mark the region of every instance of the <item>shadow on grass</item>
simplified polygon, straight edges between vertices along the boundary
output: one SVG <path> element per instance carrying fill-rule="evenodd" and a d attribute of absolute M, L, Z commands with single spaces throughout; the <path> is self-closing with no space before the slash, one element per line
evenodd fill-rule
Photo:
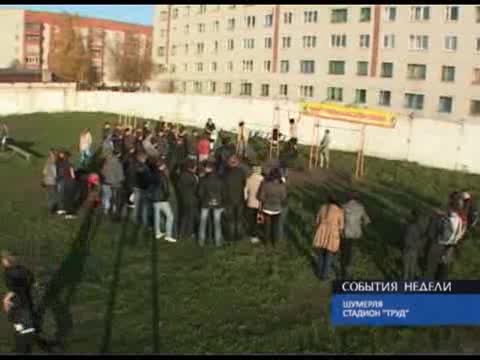
<path fill-rule="evenodd" d="M 76 291 L 84 276 L 87 259 L 90 254 L 90 247 L 91 243 L 95 237 L 102 221 L 102 217 L 101 213 L 97 213 L 95 209 L 89 209 L 84 215 L 79 231 L 73 242 L 70 252 L 65 258 L 57 271 L 47 285 L 45 292 L 40 302 L 38 309 L 38 318 L 41 325 L 47 309 L 51 309 L 56 323 L 55 342 L 64 348 L 64 344 L 73 327 L 73 319 L 70 308 Z"/>
<path fill-rule="evenodd" d="M 41 159 L 46 157 L 42 154 L 31 148 L 36 144 L 34 142 L 28 141 L 23 141 L 13 140 L 12 143 L 12 145 L 14 145 L 31 154 L 36 158 Z"/>
<path fill-rule="evenodd" d="M 151 280 L 152 302 L 152 312 L 153 310 L 152 319 L 152 334 L 153 338 L 152 340 L 153 349 L 154 354 L 159 352 L 159 313 L 159 299 L 158 295 L 159 291 L 158 266 L 158 242 L 152 235 L 151 256 L 152 277 Z"/>

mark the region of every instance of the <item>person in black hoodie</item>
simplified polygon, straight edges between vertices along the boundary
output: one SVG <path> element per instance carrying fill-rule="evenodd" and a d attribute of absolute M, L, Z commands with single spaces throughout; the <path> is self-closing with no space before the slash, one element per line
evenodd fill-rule
<path fill-rule="evenodd" d="M 147 157 L 145 153 L 139 153 L 137 156 L 137 160 L 134 166 L 135 178 L 135 182 L 133 191 L 134 195 L 134 204 L 135 208 L 132 214 L 133 221 L 138 225 L 141 221 L 145 227 L 149 227 L 149 202 L 148 195 L 147 191 L 150 186 L 151 182 L 151 173 L 149 168 L 146 163 Z"/>
<path fill-rule="evenodd" d="M 36 332 L 33 314 L 29 305 L 25 298 L 13 292 L 9 292 L 5 297 L 3 302 L 4 310 L 7 314 L 9 322 L 13 325 L 15 340 L 15 346 L 13 352 L 19 354 L 31 354 L 36 337 Z"/>
<path fill-rule="evenodd" d="M 205 244 L 206 230 L 209 217 L 211 211 L 213 212 L 214 222 L 215 244 L 219 248 L 222 244 L 221 216 L 224 210 L 224 202 L 225 196 L 224 189 L 224 185 L 219 177 L 214 172 L 214 164 L 208 161 L 205 166 L 205 176 L 200 179 L 198 193 L 201 209 L 199 232 L 199 244 L 202 248 Z"/>
<path fill-rule="evenodd" d="M 152 175 L 152 182 L 150 190 L 150 194 L 153 205 L 155 235 L 156 239 L 160 239 L 165 235 L 165 240 L 169 242 L 177 242 L 172 236 L 173 232 L 174 216 L 169 200 L 170 195 L 169 180 L 166 172 L 167 168 L 165 162 L 162 160 L 157 160 L 155 164 L 155 169 Z M 166 218 L 166 234 L 161 233 L 161 220 L 163 214 Z"/>
<path fill-rule="evenodd" d="M 224 178 L 226 195 L 226 209 L 229 228 L 228 232 L 230 241 L 236 241 L 242 239 L 243 229 L 243 225 L 242 225 L 244 214 L 244 191 L 246 183 L 246 178 L 247 174 L 239 167 L 239 161 L 236 155 L 230 157 L 228 164 L 228 168 Z"/>
<path fill-rule="evenodd" d="M 216 169 L 219 176 L 223 177 L 226 171 L 228 163 L 229 158 L 235 154 L 235 146 L 231 142 L 229 137 L 226 136 L 222 138 L 222 145 L 216 150 L 215 154 L 215 158 L 217 167 Z"/>
<path fill-rule="evenodd" d="M 187 239 L 191 237 L 193 233 L 196 220 L 198 213 L 198 205 L 197 196 L 198 180 L 196 174 L 196 165 L 194 161 L 188 160 L 185 166 L 185 170 L 180 175 L 177 182 L 178 201 L 180 213 L 180 223 L 179 234 L 181 239 Z"/>

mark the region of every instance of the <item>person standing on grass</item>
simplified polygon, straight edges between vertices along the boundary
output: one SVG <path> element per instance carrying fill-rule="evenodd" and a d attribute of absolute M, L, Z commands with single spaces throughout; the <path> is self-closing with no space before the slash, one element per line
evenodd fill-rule
<path fill-rule="evenodd" d="M 149 200 L 147 195 L 147 191 L 151 183 L 151 174 L 150 169 L 147 164 L 147 156 L 144 152 L 137 155 L 137 160 L 134 166 L 135 177 L 134 192 L 134 209 L 132 216 L 134 223 L 138 224 L 142 223 L 147 229 L 149 225 Z"/>
<path fill-rule="evenodd" d="M 75 198 L 77 187 L 76 179 L 75 170 L 71 162 L 71 155 L 68 151 L 65 152 L 64 163 L 63 167 L 64 171 L 63 177 L 64 181 L 64 197 L 65 211 L 66 213 L 65 218 L 67 220 L 76 218 L 75 211 Z"/>
<path fill-rule="evenodd" d="M 198 201 L 197 197 L 198 181 L 196 173 L 197 167 L 195 162 L 191 160 L 188 160 L 185 165 L 185 169 L 180 175 L 177 182 L 177 197 L 180 215 L 179 236 L 182 239 L 190 239 L 193 234 L 198 214 Z"/>
<path fill-rule="evenodd" d="M 167 168 L 165 161 L 161 160 L 157 160 L 155 164 L 155 169 L 153 172 L 151 186 L 149 190 L 151 198 L 153 204 L 155 237 L 156 239 L 160 239 L 165 236 L 165 240 L 169 242 L 177 242 L 173 235 L 174 215 L 169 201 L 170 193 L 170 189 L 168 176 L 166 172 Z M 161 232 L 161 219 L 164 215 L 166 219 L 166 232 L 165 234 Z"/>
<path fill-rule="evenodd" d="M 82 133 L 81 132 L 79 145 L 80 155 L 80 167 L 83 168 L 87 167 L 91 156 L 92 156 L 92 142 L 93 144 L 92 136 L 90 132 L 90 129 L 86 128 Z"/>
<path fill-rule="evenodd" d="M 119 158 L 120 154 L 117 152 L 107 154 L 101 173 L 103 177 L 102 192 L 102 202 L 105 215 L 107 215 L 111 212 L 114 217 L 118 215 L 121 209 L 121 191 L 122 185 L 125 180 L 125 176 L 123 168 Z"/>
<path fill-rule="evenodd" d="M 135 138 L 130 128 L 126 128 L 124 133 L 123 140 L 123 150 L 122 150 L 124 155 L 129 153 L 131 150 L 135 148 Z"/>
<path fill-rule="evenodd" d="M 358 247 L 363 234 L 362 227 L 368 225 L 371 221 L 363 205 L 359 200 L 357 193 L 350 193 L 348 196 L 348 202 L 343 205 L 345 225 L 344 228 L 344 235 L 341 244 L 341 259 L 343 274 L 343 278 L 347 279 L 351 274 L 351 270 L 353 262 L 353 259 L 357 257 Z"/>
<path fill-rule="evenodd" d="M 210 118 L 209 117 L 205 126 L 205 132 L 209 141 L 210 147 L 210 149 L 213 149 L 215 143 L 216 137 L 216 127 L 212 119 Z"/>
<path fill-rule="evenodd" d="M 246 183 L 246 173 L 239 167 L 240 163 L 237 156 L 233 154 L 228 161 L 228 168 L 224 178 L 226 197 L 226 212 L 229 228 L 229 237 L 230 241 L 238 241 L 242 239 L 243 235 L 244 209 L 245 205 L 244 201 L 244 191 Z"/>
<path fill-rule="evenodd" d="M 323 280 L 327 280 L 329 274 L 331 263 L 340 246 L 341 238 L 344 228 L 344 212 L 341 206 L 333 195 L 328 196 L 328 202 L 320 208 L 316 218 L 316 233 L 313 242 L 313 246 L 314 250 L 317 254 L 317 275 Z"/>
<path fill-rule="evenodd" d="M 235 154 L 235 146 L 231 142 L 230 138 L 227 136 L 222 137 L 222 145 L 216 149 L 215 153 L 216 167 L 217 172 L 220 177 L 224 176 L 228 166 L 228 159 Z"/>
<path fill-rule="evenodd" d="M 199 244 L 202 248 L 205 244 L 205 242 L 207 225 L 211 211 L 213 213 L 214 223 L 215 245 L 219 248 L 222 244 L 222 230 L 221 217 L 224 210 L 225 194 L 224 184 L 218 176 L 214 172 L 215 165 L 211 162 L 207 162 L 205 166 L 205 175 L 200 179 L 198 193 L 201 208 L 199 232 Z"/>
<path fill-rule="evenodd" d="M 1 151 L 5 151 L 8 138 L 9 138 L 9 131 L 8 126 L 4 123 L 0 123 L 0 147 Z"/>
<path fill-rule="evenodd" d="M 257 198 L 260 203 L 260 207 L 264 218 L 265 232 L 265 242 L 270 242 L 273 248 L 278 242 L 279 236 L 280 230 L 279 232 L 280 217 L 287 198 L 287 189 L 286 185 L 282 180 L 281 172 L 279 168 L 272 168 L 266 178 L 260 186 L 258 193 Z"/>
<path fill-rule="evenodd" d="M 49 150 L 47 161 L 43 169 L 43 185 L 46 189 L 47 199 L 47 206 L 49 214 L 53 214 L 56 209 L 57 205 L 57 195 L 56 186 L 57 176 L 56 155 L 55 151 L 52 149 Z"/>
<path fill-rule="evenodd" d="M 199 162 L 202 162 L 208 160 L 210 152 L 210 143 L 209 138 L 207 134 L 205 134 L 198 142 L 198 146 L 197 150 L 199 159 Z"/>
<path fill-rule="evenodd" d="M 328 169 L 329 168 L 330 158 L 330 145 L 331 143 L 330 130 L 327 129 L 321 142 L 320 145 L 319 152 L 320 150 L 320 167 L 323 168 L 324 166 Z"/>
<path fill-rule="evenodd" d="M 423 248 L 428 226 L 428 217 L 421 217 L 417 209 L 412 209 L 404 237 L 402 253 L 403 263 L 403 280 L 415 280 L 418 273 L 418 260 Z"/>
<path fill-rule="evenodd" d="M 198 135 L 198 131 L 194 130 L 193 130 L 190 136 L 188 137 L 187 142 L 187 148 L 188 158 L 194 160 L 198 160 L 198 150 L 197 152 L 198 146 L 198 140 L 199 142 Z"/>
<path fill-rule="evenodd" d="M 32 353 L 37 331 L 34 324 L 34 316 L 25 298 L 24 298 L 13 292 L 9 292 L 4 298 L 3 305 L 4 312 L 7 314 L 8 320 L 13 325 L 14 333 L 15 345 L 12 352 L 16 354 L 30 354 Z"/>
<path fill-rule="evenodd" d="M 250 238 L 251 243 L 255 244 L 259 242 L 259 227 L 257 223 L 257 219 L 258 213 L 260 207 L 260 203 L 257 198 L 258 191 L 264 179 L 262 175 L 262 170 L 260 166 L 254 166 L 252 174 L 248 177 L 246 181 L 245 192 L 245 198 L 247 206 L 247 214 L 248 230 Z"/>

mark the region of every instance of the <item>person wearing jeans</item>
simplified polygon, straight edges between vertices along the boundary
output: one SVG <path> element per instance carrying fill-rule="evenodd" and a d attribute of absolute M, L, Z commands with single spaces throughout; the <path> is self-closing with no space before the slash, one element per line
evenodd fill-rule
<path fill-rule="evenodd" d="M 215 245 L 219 248 L 222 244 L 222 240 L 221 217 L 224 210 L 223 208 L 225 200 L 225 192 L 223 183 L 219 177 L 214 172 L 214 163 L 208 162 L 205 167 L 205 176 L 200 179 L 198 193 L 200 201 L 201 209 L 199 232 L 199 244 L 202 248 L 205 244 L 207 221 L 208 223 L 210 213 L 213 212 L 214 222 Z"/>
<path fill-rule="evenodd" d="M 253 172 L 248 178 L 246 182 L 245 191 L 245 197 L 247 205 L 247 211 L 248 229 L 250 237 L 250 241 L 254 244 L 260 241 L 258 237 L 259 235 L 257 220 L 257 215 L 260 207 L 260 203 L 257 198 L 257 194 L 262 182 L 264 178 L 261 174 L 261 167 L 257 166 L 253 166 Z"/>
<path fill-rule="evenodd" d="M 135 165 L 135 182 L 133 191 L 134 193 L 134 211 L 132 212 L 132 216 L 134 223 L 139 224 L 140 222 L 140 216 L 142 222 L 145 227 L 149 227 L 149 202 L 147 194 L 147 191 L 151 184 L 151 178 L 150 170 L 146 163 L 147 157 L 145 153 L 139 153 L 137 157 L 137 161 Z"/>
<path fill-rule="evenodd" d="M 171 242 L 176 242 L 176 239 L 172 238 L 173 232 L 174 215 L 169 201 L 170 194 L 169 181 L 166 172 L 167 166 L 163 160 L 158 160 L 156 163 L 156 167 L 152 177 L 152 184 L 149 190 L 150 197 L 153 203 L 155 238 L 160 240 L 164 235 L 161 231 L 161 224 L 162 214 L 166 219 L 166 227 L 165 240 Z"/>
<path fill-rule="evenodd" d="M 313 242 L 313 247 L 318 256 L 317 259 L 317 275 L 323 280 L 327 281 L 333 256 L 338 252 L 340 245 L 342 232 L 344 228 L 344 211 L 333 195 L 330 195 L 328 199 L 328 203 L 322 206 L 317 214 L 316 221 L 317 230 Z"/>
<path fill-rule="evenodd" d="M 119 158 L 120 153 L 116 151 L 112 155 L 112 153 L 107 154 L 106 160 L 102 169 L 102 174 L 104 179 L 104 183 L 102 186 L 102 203 L 105 215 L 108 215 L 111 209 L 113 215 L 117 215 L 120 211 L 119 196 L 119 192 L 123 183 L 125 180 L 125 173 L 121 162 Z"/>

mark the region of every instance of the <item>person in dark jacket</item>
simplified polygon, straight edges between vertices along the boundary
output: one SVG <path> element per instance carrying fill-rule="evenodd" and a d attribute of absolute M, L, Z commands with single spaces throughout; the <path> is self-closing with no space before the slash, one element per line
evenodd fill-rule
<path fill-rule="evenodd" d="M 15 340 L 15 346 L 13 352 L 19 354 L 30 354 L 32 353 L 36 335 L 36 329 L 34 323 L 34 317 L 30 307 L 26 299 L 13 292 L 9 292 L 5 297 L 3 302 L 4 304 L 4 310 L 7 314 L 8 320 L 13 325 Z"/>
<path fill-rule="evenodd" d="M 244 209 L 245 205 L 244 198 L 244 191 L 246 184 L 246 174 L 239 166 L 239 162 L 238 157 L 234 155 L 229 159 L 227 172 L 224 179 L 225 185 L 226 200 L 225 202 L 229 228 L 228 232 L 230 241 L 236 241 L 242 239 L 243 229 Z"/>
<path fill-rule="evenodd" d="M 222 138 L 222 145 L 216 150 L 215 154 L 215 158 L 217 167 L 216 170 L 220 177 L 223 177 L 225 173 L 228 166 L 228 159 L 235 154 L 235 146 L 231 142 L 229 137 L 226 136 Z"/>
<path fill-rule="evenodd" d="M 165 162 L 162 160 L 157 160 L 155 168 L 152 177 L 152 183 L 150 191 L 151 200 L 153 204 L 155 236 L 157 240 L 165 236 L 165 240 L 169 242 L 177 242 L 173 237 L 173 233 L 174 215 L 169 201 L 170 193 L 169 180 L 166 172 L 167 168 Z M 166 218 L 166 232 L 164 235 L 161 231 L 161 219 L 163 214 Z"/>
<path fill-rule="evenodd" d="M 182 167 L 186 160 L 187 156 L 187 148 L 184 137 L 177 137 L 171 159 L 171 172 L 174 178 L 177 178 L 180 172 Z"/>
<path fill-rule="evenodd" d="M 150 186 L 151 180 L 151 175 L 150 170 L 146 163 L 147 157 L 145 153 L 139 153 L 137 156 L 137 160 L 134 166 L 135 178 L 135 182 L 133 191 L 134 197 L 134 210 L 132 213 L 132 219 L 136 224 L 143 223 L 144 227 L 149 227 L 149 203 L 147 191 Z"/>
<path fill-rule="evenodd" d="M 280 217 L 283 207 L 284 209 L 287 196 L 287 189 L 286 185 L 282 180 L 281 172 L 279 168 L 273 168 L 269 173 L 267 177 L 260 186 L 258 193 L 257 198 L 260 203 L 261 210 L 265 219 L 265 240 L 274 246 L 278 242 L 279 234 L 279 227 Z"/>
<path fill-rule="evenodd" d="M 220 178 L 214 173 L 214 164 L 211 162 L 207 162 L 205 166 L 205 176 L 201 178 L 199 183 L 198 194 L 200 202 L 201 211 L 200 215 L 199 238 L 199 244 L 202 248 L 205 244 L 205 241 L 207 224 L 211 211 L 213 214 L 214 222 L 215 244 L 219 248 L 222 244 L 222 238 L 221 217 L 224 210 L 224 199 L 225 201 L 224 185 Z"/>
<path fill-rule="evenodd" d="M 198 158 L 198 153 L 197 151 L 199 138 L 198 131 L 194 130 L 193 130 L 191 135 L 188 137 L 187 142 L 187 148 L 188 158 L 193 160 L 197 160 Z"/>
<path fill-rule="evenodd" d="M 198 202 L 197 197 L 198 179 L 196 175 L 196 163 L 190 160 L 186 162 L 185 169 L 180 175 L 177 182 L 177 194 L 180 216 L 179 236 L 183 239 L 191 238 L 193 233 L 198 213 Z"/>
<path fill-rule="evenodd" d="M 76 182 L 75 171 L 70 161 L 70 153 L 66 151 L 60 151 L 58 155 L 57 164 L 57 187 L 59 203 L 59 209 L 57 212 L 58 215 L 65 215 L 66 220 L 75 218 L 74 211 L 74 203 Z"/>
<path fill-rule="evenodd" d="M 129 153 L 132 149 L 135 149 L 135 138 L 130 128 L 126 128 L 128 129 L 125 129 L 123 137 L 123 147 L 122 152 L 124 155 Z"/>
<path fill-rule="evenodd" d="M 418 274 L 418 261 L 419 257 L 422 253 L 427 238 L 428 222 L 428 218 L 424 216 L 422 217 L 416 209 L 412 209 L 404 237 L 403 244 L 402 255 L 404 268 L 403 275 L 403 280 L 415 280 L 415 278 Z"/>

